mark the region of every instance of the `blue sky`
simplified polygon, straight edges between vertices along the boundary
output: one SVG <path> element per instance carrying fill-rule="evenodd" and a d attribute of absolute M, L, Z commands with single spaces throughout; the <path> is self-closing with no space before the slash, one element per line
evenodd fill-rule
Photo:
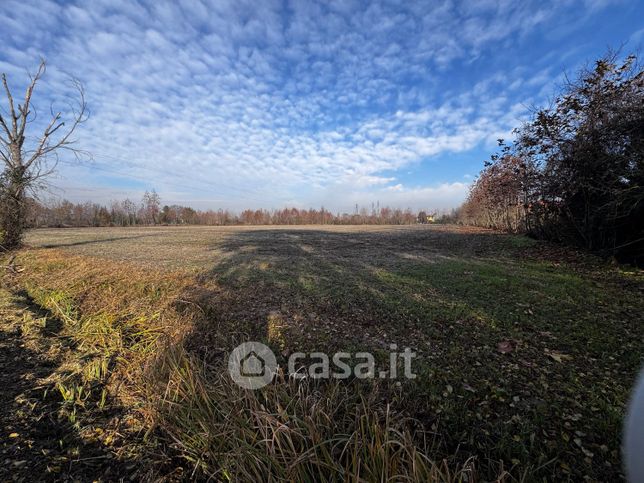
<path fill-rule="evenodd" d="M 145 189 L 157 189 L 164 203 L 179 203 L 201 208 L 277 208 L 285 205 L 351 211 L 356 203 L 370 207 L 371 202 L 400 207 L 443 209 L 459 205 L 498 137 L 509 138 L 511 130 L 527 117 L 531 106 L 546 104 L 567 72 L 571 74 L 612 47 L 624 45 L 624 52 L 638 50 L 644 40 L 644 2 L 635 0 L 423 2 L 403 1 L 360 2 L 256 1 L 191 0 L 138 2 L 121 0 L 68 1 L 34 0 L 0 0 L 0 69 L 20 92 L 42 55 L 48 62 L 48 72 L 34 100 L 40 114 L 33 127 L 44 121 L 51 104 L 64 110 L 70 74 L 85 85 L 91 116 L 78 133 L 78 146 L 93 153 L 93 162 L 78 163 L 63 156 L 47 196 L 74 200 L 139 199 Z"/>

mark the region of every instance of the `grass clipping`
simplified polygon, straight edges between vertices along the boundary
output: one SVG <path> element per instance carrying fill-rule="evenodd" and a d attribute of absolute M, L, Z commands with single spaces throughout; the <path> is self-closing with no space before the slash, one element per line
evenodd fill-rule
<path fill-rule="evenodd" d="M 221 357 L 204 360 L 194 348 L 195 332 L 207 326 L 207 314 L 187 299 L 195 282 L 186 274 L 146 270 L 127 264 L 74 256 L 55 251 L 24 250 L 19 257 L 25 271 L 12 275 L 14 286 L 26 290 L 30 297 L 62 322 L 61 334 L 70 339 L 74 363 L 66 378 L 56 385 L 71 414 L 105 409 L 109 405 L 128 409 L 128 419 L 135 413 L 150 447 L 138 456 L 149 463 L 156 460 L 155 479 L 177 474 L 179 467 L 186 477 L 210 477 L 218 480 L 243 481 L 461 481 L 475 481 L 472 462 L 457 466 L 446 461 L 436 463 L 428 457 L 432 447 L 424 432 L 410 430 L 416 425 L 391 410 L 375 385 L 330 381 L 321 382 L 294 380 L 279 374 L 275 382 L 256 392 L 242 389 L 231 380 L 226 371 L 226 353 L 235 337 L 233 328 L 220 328 Z M 213 333 L 203 339 L 212 343 Z M 135 454 L 126 447 L 124 453 Z M 152 457 L 157 450 L 159 458 Z"/>

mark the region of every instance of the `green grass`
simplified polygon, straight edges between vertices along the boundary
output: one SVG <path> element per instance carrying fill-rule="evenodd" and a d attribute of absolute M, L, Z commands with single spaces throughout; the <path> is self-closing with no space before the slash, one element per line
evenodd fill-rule
<path fill-rule="evenodd" d="M 279 348 L 343 350 L 365 347 L 377 352 L 388 342 L 411 346 L 420 354 L 415 366 L 421 377 L 404 384 L 405 399 L 400 408 L 422 421 L 425 427 L 436 428 L 437 455 L 477 455 L 481 461 L 493 461 L 482 473 L 487 479 L 499 475 L 500 461 L 516 478 L 580 478 L 609 479 L 621 473 L 619 453 L 621 421 L 628 395 L 644 354 L 643 333 L 639 315 L 644 312 L 641 293 L 615 270 L 595 260 L 582 257 L 571 262 L 526 255 L 537 243 L 522 237 L 500 238 L 480 247 L 480 257 L 461 250 L 445 250 L 429 262 L 385 259 L 382 253 L 346 258 L 323 254 L 295 256 L 283 245 L 276 249 L 288 254 L 263 258 L 244 255 L 233 264 L 218 266 L 212 274 L 217 283 L 236 291 L 253 290 L 252 303 L 280 294 L 279 304 L 273 304 L 287 322 Z M 499 353 L 498 344 L 509 340 L 516 348 L 508 354 Z"/>
<path fill-rule="evenodd" d="M 145 267 L 149 262 L 196 277 L 177 297 L 198 308 L 200 316 L 186 342 L 192 363 L 219 365 L 218 350 L 241 340 L 262 340 L 282 354 L 297 351 L 371 350 L 383 361 L 390 343 L 413 348 L 419 355 L 413 366 L 418 377 L 397 387 L 385 384 L 338 386 L 344 403 L 355 409 L 362 397 L 376 398 L 379 416 L 385 403 L 395 415 L 413 418 L 411 436 L 431 441 L 425 447 L 432 462 L 446 459 L 457 468 L 473 464 L 480 479 L 494 479 L 502 475 L 520 480 L 613 480 L 622 477 L 619 451 L 621 423 L 628 396 L 644 354 L 642 271 L 613 267 L 596 259 L 522 237 L 454 227 L 353 227 L 261 228 L 89 230 L 38 232 L 30 235 L 33 244 L 43 246 L 43 239 L 67 253 L 83 255 L 89 267 L 99 259 L 133 259 Z M 192 420 L 170 421 L 186 454 L 208 474 L 223 475 L 242 469 L 231 467 L 214 469 L 221 454 L 234 459 L 243 453 L 243 445 L 230 446 L 208 455 L 210 463 L 204 463 L 204 441 L 188 437 L 193 428 L 207 428 L 217 435 L 226 425 L 217 418 L 208 419 L 219 393 L 232 394 L 218 375 L 213 380 L 176 368 L 182 376 L 174 396 L 187 404 L 202 404 Z M 146 298 L 148 304 L 166 300 L 173 281 L 133 278 L 135 297 Z M 274 405 L 268 412 L 284 424 L 290 418 L 312 409 L 305 406 L 279 413 L 297 394 L 286 386 L 271 388 Z M 107 289 L 123 293 L 123 280 L 93 286 L 91 277 L 82 276 L 76 283 L 85 284 L 84 296 L 98 300 Z M 250 431 L 246 417 L 254 413 L 255 398 L 241 405 L 238 424 Z M 260 473 L 268 461 L 259 457 L 261 445 L 248 450 Z M 311 442 L 314 427 L 298 426 L 298 437 Z M 348 428 L 359 431 L 344 420 L 327 437 Z M 61 271 L 55 256 L 49 265 L 52 275 Z M 50 249 L 41 248 L 34 251 L 41 256 Z M 201 394 L 189 387 L 204 386 Z"/>
<path fill-rule="evenodd" d="M 438 413 L 446 430 L 458 438 L 446 438 L 449 449 L 464 444 L 493 458 L 514 461 L 533 477 L 539 474 L 554 477 L 561 471 L 597 478 L 619 470 L 618 448 L 623 406 L 643 355 L 642 329 L 636 313 L 642 301 L 636 293 L 629 293 L 607 280 L 602 283 L 550 262 L 498 260 L 465 260 L 459 259 L 388 273 L 381 273 L 381 279 L 406 295 L 402 304 L 394 302 L 400 298 L 386 300 L 392 310 L 415 318 L 423 333 L 440 348 L 440 356 L 423 360 L 429 374 L 414 389 L 420 410 L 430 415 Z M 515 340 L 518 348 L 510 354 L 494 354 L 500 340 Z M 442 389 L 448 385 L 455 387 L 453 394 L 443 397 Z M 564 359 L 560 363 L 548 354 L 562 354 Z M 556 460 L 546 468 L 535 469 L 552 459 Z M 420 300 L 410 294 L 429 294 Z M 462 389 L 465 384 L 476 392 Z"/>

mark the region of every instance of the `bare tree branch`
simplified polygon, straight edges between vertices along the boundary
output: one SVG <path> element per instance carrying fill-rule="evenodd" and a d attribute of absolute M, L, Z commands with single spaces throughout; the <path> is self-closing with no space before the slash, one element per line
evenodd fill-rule
<path fill-rule="evenodd" d="M 19 107 L 21 114 L 21 122 L 18 131 L 18 137 L 21 142 L 24 142 L 24 134 L 28 119 L 30 104 L 33 91 L 37 83 L 46 71 L 46 64 L 42 59 L 38 69 L 35 75 L 31 79 L 31 81 L 26 91 L 24 105 Z"/>
<path fill-rule="evenodd" d="M 84 153 L 75 147 L 72 136 L 79 124 L 87 120 L 87 108 L 83 86 L 77 79 L 72 79 L 72 83 L 78 95 L 78 106 L 70 105 L 70 120 L 64 121 L 64 113 L 51 110 L 51 119 L 31 150 L 25 148 L 27 124 L 34 120 L 29 118 L 33 108 L 32 101 L 34 90 L 46 71 L 45 61 L 41 60 L 37 71 L 30 76 L 23 103 L 18 105 L 16 110 L 14 100 L 5 73 L 1 76 L 8 104 L 8 118 L 0 116 L 0 126 L 6 135 L 0 136 L 0 157 L 5 167 L 0 177 L 0 195 L 2 199 L 0 206 L 2 213 L 0 231 L 4 234 L 3 243 L 10 248 L 19 245 L 26 217 L 27 192 L 34 193 L 44 186 L 44 179 L 53 173 L 57 165 L 60 151 L 65 150 L 74 154 L 77 158 Z"/>
<path fill-rule="evenodd" d="M 77 127 L 87 119 L 86 114 L 87 108 L 84 90 L 81 83 L 74 79 L 73 82 L 79 96 L 79 106 L 78 110 L 73 110 L 74 116 L 71 126 L 67 130 L 58 140 L 52 142 L 52 135 L 66 124 L 60 121 L 61 117 L 61 112 L 54 114 L 50 123 L 45 130 L 32 155 L 24 164 L 27 169 L 38 159 L 46 157 L 48 154 L 60 149 L 69 149 L 75 151 L 70 145 L 74 143 L 69 139 L 75 131 Z"/>
<path fill-rule="evenodd" d="M 10 135 L 12 134 L 4 119 L 0 113 L 0 123 L 5 131 L 9 139 L 11 139 L 12 136 Z"/>
<path fill-rule="evenodd" d="M 10 111 L 9 113 L 11 117 L 12 131 L 12 136 L 15 140 L 17 133 L 17 124 L 18 118 L 15 111 L 13 98 L 8 85 L 5 74 L 2 74 L 3 85 L 6 93 L 9 105 Z"/>

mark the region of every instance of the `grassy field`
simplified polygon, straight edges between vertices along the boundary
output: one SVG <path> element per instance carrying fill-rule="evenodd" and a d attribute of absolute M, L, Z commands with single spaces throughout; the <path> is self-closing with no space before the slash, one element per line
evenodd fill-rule
<path fill-rule="evenodd" d="M 120 376 L 103 387 L 137 387 L 118 403 L 139 405 L 139 434 L 152 424 L 158 437 L 152 452 L 167 475 L 178 467 L 223 479 L 272 475 L 274 480 L 314 478 L 317 472 L 350 481 L 378 481 L 378 473 L 413 479 L 471 480 L 613 480 L 623 477 L 619 454 L 621 423 L 630 390 L 644 355 L 642 271 L 610 266 L 595 258 L 521 237 L 477 229 L 445 226 L 373 227 L 181 227 L 32 230 L 16 260 L 25 270 L 10 277 L 10 291 L 24 290 L 28 299 L 68 326 L 63 332 L 76 341 L 67 351 L 103 355 L 104 374 L 122 367 Z M 220 372 L 226 352 L 243 340 L 260 340 L 272 346 L 282 363 L 292 351 L 369 351 L 386 361 L 389 344 L 412 348 L 418 355 L 413 364 L 417 379 L 392 381 L 348 381 L 326 385 L 283 380 L 251 395 L 229 387 Z M 151 343 L 174 341 L 167 360 L 159 361 L 140 345 L 149 338 L 148 330 L 164 334 Z M 153 415 L 142 408 L 150 393 L 161 393 Z M 216 442 L 207 433 L 226 435 L 242 444 Z M 73 424 L 81 433 L 91 426 L 79 416 Z M 379 451 L 383 440 L 402 450 Z M 149 368 L 155 359 L 155 379 L 139 368 Z M 403 466 L 421 468 L 411 475 Z M 333 441 L 344 441 L 341 453 Z M 246 468 L 239 458 L 253 461 Z M 429 460 L 417 457 L 414 447 Z"/>

